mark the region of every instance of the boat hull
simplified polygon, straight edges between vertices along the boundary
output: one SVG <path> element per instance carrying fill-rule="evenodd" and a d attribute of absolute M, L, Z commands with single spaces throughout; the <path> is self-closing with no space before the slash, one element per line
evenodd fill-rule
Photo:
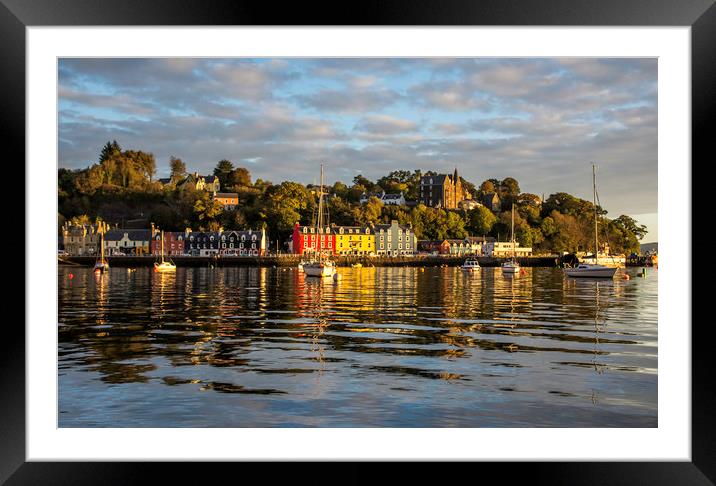
<path fill-rule="evenodd" d="M 108 271 L 109 269 L 109 265 L 106 263 L 96 263 L 94 267 L 94 271 L 98 271 L 103 273 Z"/>
<path fill-rule="evenodd" d="M 516 274 L 520 272 L 521 267 L 512 265 L 505 265 L 507 266 L 502 266 L 502 273 L 505 274 Z"/>
<path fill-rule="evenodd" d="M 317 277 L 332 277 L 335 273 L 335 268 L 333 265 L 315 264 L 304 264 L 303 269 L 304 273 L 308 276 Z"/>
<path fill-rule="evenodd" d="M 580 268 L 569 269 L 565 269 L 565 275 L 572 278 L 613 278 L 618 268 L 612 267 L 603 267 L 601 268 L 592 268 L 588 269 Z"/>
<path fill-rule="evenodd" d="M 175 272 L 176 270 L 176 266 L 174 265 L 159 264 L 155 264 L 154 269 L 155 272 Z"/>

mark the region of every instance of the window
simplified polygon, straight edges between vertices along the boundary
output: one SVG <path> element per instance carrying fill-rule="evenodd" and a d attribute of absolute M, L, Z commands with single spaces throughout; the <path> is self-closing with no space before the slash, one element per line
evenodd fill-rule
<path fill-rule="evenodd" d="M 245 241 L 245 235 L 242 235 L 241 238 L 242 241 Z"/>

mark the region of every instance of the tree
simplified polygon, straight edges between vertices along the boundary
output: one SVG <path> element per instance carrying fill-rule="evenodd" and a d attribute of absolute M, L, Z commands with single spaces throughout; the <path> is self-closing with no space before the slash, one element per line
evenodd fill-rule
<path fill-rule="evenodd" d="M 508 177 L 503 179 L 499 187 L 501 196 L 511 196 L 515 197 L 520 194 L 520 189 L 519 184 L 515 178 Z"/>
<path fill-rule="evenodd" d="M 383 205 L 381 201 L 376 197 L 371 197 L 365 204 L 358 207 L 353 210 L 354 219 L 358 225 L 374 224 L 379 222 L 382 213 Z"/>
<path fill-rule="evenodd" d="M 363 176 L 359 174 L 359 175 L 355 176 L 353 180 L 354 186 L 360 186 L 364 187 L 366 192 L 373 192 L 375 189 L 376 184 L 375 184 L 368 179 Z"/>
<path fill-rule="evenodd" d="M 227 186 L 227 180 L 229 175 L 234 169 L 233 163 L 226 159 L 221 159 L 217 164 L 213 172 L 213 174 L 219 178 L 219 181 L 222 187 Z"/>
<path fill-rule="evenodd" d="M 99 159 L 99 163 L 101 163 L 108 159 L 112 157 L 117 156 L 121 153 L 121 148 L 117 142 L 114 140 L 110 143 L 109 141 L 102 147 Z"/>
<path fill-rule="evenodd" d="M 307 209 L 308 205 L 309 193 L 303 185 L 295 182 L 284 182 L 277 186 L 273 186 L 265 193 L 265 213 L 270 226 L 279 231 L 290 231 L 296 223 L 302 219 L 302 213 Z"/>
<path fill-rule="evenodd" d="M 467 216 L 468 218 L 467 228 L 472 235 L 477 235 L 477 236 L 489 234 L 497 221 L 497 217 L 490 210 L 483 206 L 479 206 L 476 208 L 469 211 Z"/>
<path fill-rule="evenodd" d="M 228 173 L 226 177 L 226 187 L 232 187 L 251 186 L 251 179 L 250 172 L 245 168 L 236 168 Z"/>
<path fill-rule="evenodd" d="M 445 224 L 445 238 L 450 238 L 461 239 L 467 237 L 468 233 L 465 228 L 465 220 L 456 212 L 450 211 L 446 213 Z"/>
<path fill-rule="evenodd" d="M 171 181 L 175 183 L 183 179 L 186 175 L 186 165 L 181 159 L 170 156 L 170 175 Z"/>
<path fill-rule="evenodd" d="M 332 187 L 331 192 L 337 196 L 342 199 L 346 199 L 348 195 L 349 190 L 347 186 L 343 183 L 339 181 L 336 181 Z"/>
<path fill-rule="evenodd" d="M 621 229 L 622 229 L 631 233 L 635 236 L 640 240 L 648 233 L 646 225 L 641 225 L 634 219 L 626 215 L 622 215 L 611 222 Z"/>
<path fill-rule="evenodd" d="M 479 191 L 483 194 L 485 194 L 497 192 L 496 187 L 498 184 L 496 180 L 494 179 L 488 179 L 483 182 L 480 186 Z"/>
<path fill-rule="evenodd" d="M 221 213 L 223 209 L 222 204 L 217 201 L 212 199 L 208 194 L 204 193 L 194 204 L 194 214 L 199 223 L 209 224 L 211 222 L 215 222 L 217 218 Z"/>

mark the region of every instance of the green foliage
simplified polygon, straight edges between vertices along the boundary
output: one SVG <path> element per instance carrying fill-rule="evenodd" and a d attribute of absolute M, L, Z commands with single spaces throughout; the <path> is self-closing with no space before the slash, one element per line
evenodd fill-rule
<path fill-rule="evenodd" d="M 230 161 L 225 159 L 221 159 L 217 164 L 213 172 L 213 175 L 218 176 L 221 187 L 225 187 L 227 184 L 227 180 L 229 175 L 234 169 L 233 163 Z"/>
<path fill-rule="evenodd" d="M 354 221 L 359 225 L 374 224 L 380 222 L 383 206 L 382 202 L 376 197 L 371 197 L 366 203 L 357 207 L 353 211 Z"/>
<path fill-rule="evenodd" d="M 497 217 L 490 210 L 483 206 L 479 206 L 472 210 L 468 211 L 467 218 L 467 229 L 470 234 L 476 236 L 481 236 L 490 234 L 494 225 L 497 221 Z"/>
<path fill-rule="evenodd" d="M 186 176 L 187 172 L 185 163 L 181 159 L 170 156 L 170 176 L 171 180 L 175 183 L 180 181 Z"/>
<path fill-rule="evenodd" d="M 239 202 L 237 209 L 226 211 L 204 191 L 198 191 L 188 185 L 178 188 L 171 186 L 164 188 L 152 181 L 156 169 L 153 154 L 135 150 L 123 150 L 115 140 L 102 146 L 98 163 L 84 169 L 74 170 L 58 169 L 58 220 L 93 221 L 99 216 L 112 224 L 145 219 L 168 231 L 183 231 L 186 227 L 215 230 L 221 227 L 228 229 L 258 228 L 265 226 L 272 239 L 289 237 L 295 223 L 312 224 L 317 210 L 317 191 L 295 182 L 282 182 L 279 186 L 258 178 L 252 184 L 250 172 L 226 160 L 219 161 L 214 171 L 225 188 L 238 194 Z M 411 225 L 417 238 L 436 240 L 488 235 L 505 240 L 510 236 L 510 205 L 515 202 L 515 236 L 519 244 L 542 252 L 591 251 L 594 245 L 594 204 L 563 192 L 552 194 L 544 201 L 534 194 L 520 193 L 519 184 L 514 178 L 484 180 L 478 189 L 462 178 L 465 189 L 477 197 L 489 192 L 498 192 L 506 209 L 497 215 L 488 208 L 480 206 L 470 211 L 457 211 L 433 208 L 418 204 L 412 208 L 384 205 L 375 197 L 363 205 L 358 204 L 361 194 L 385 190 L 390 193 L 403 191 L 407 200 L 418 199 L 421 171 L 395 170 L 373 182 L 361 175 L 355 176 L 350 187 L 338 180 L 327 190 L 330 196 L 325 199 L 332 224 L 347 225 L 388 223 L 393 220 Z M 600 241 L 609 244 L 613 253 L 639 251 L 639 241 L 646 233 L 645 227 L 626 214 L 609 221 L 603 208 L 597 208 L 599 216 Z M 172 179 L 176 181 L 186 176 L 187 168 L 181 159 L 172 156 L 169 163 Z"/>
<path fill-rule="evenodd" d="M 305 186 L 298 183 L 286 181 L 277 186 L 273 186 L 267 190 L 264 199 L 265 214 L 270 228 L 283 232 L 292 230 L 295 223 L 300 222 L 308 207 L 309 194 Z"/>
<path fill-rule="evenodd" d="M 250 172 L 245 168 L 240 167 L 233 170 L 228 173 L 226 177 L 226 182 L 221 186 L 224 187 L 235 188 L 249 186 L 251 185 L 251 179 Z"/>

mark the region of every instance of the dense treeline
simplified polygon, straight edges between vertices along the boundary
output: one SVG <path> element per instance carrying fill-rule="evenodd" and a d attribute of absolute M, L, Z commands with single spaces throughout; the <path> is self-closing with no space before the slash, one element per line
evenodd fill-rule
<path fill-rule="evenodd" d="M 85 169 L 76 170 L 58 169 L 59 222 L 69 219 L 89 221 L 98 218 L 111 224 L 125 224 L 133 220 L 152 222 L 166 230 L 182 231 L 186 228 L 207 230 L 253 228 L 266 228 L 272 240 L 288 238 L 295 222 L 310 224 L 314 221 L 317 205 L 317 187 L 288 181 L 277 184 L 259 179 L 252 182 L 250 171 L 224 159 L 218 162 L 213 174 L 219 178 L 223 192 L 238 193 L 239 203 L 235 210 L 225 211 L 218 202 L 212 200 L 210 193 L 180 182 L 187 177 L 187 167 L 181 159 L 172 156 L 168 162 L 172 183 L 165 185 L 154 179 L 156 164 L 153 154 L 132 150 L 124 150 L 114 141 L 106 144 L 102 149 L 97 163 Z M 402 191 L 408 201 L 418 199 L 420 178 L 432 172 L 397 170 L 374 182 L 358 174 L 350 186 L 339 181 L 326 188 L 330 222 L 342 225 L 387 223 L 394 219 L 404 224 L 411 223 L 418 239 L 463 238 L 467 236 L 492 236 L 504 241 L 509 239 L 511 205 L 515 204 L 515 236 L 520 246 L 530 246 L 538 253 L 593 250 L 594 236 L 594 208 L 593 203 L 564 193 L 551 194 L 544 202 L 534 194 L 522 193 L 517 180 L 512 178 L 484 180 L 478 187 L 462 178 L 463 184 L 476 200 L 489 193 L 498 194 L 502 208 L 494 212 L 483 206 L 470 210 L 450 210 L 431 208 L 421 204 L 412 207 L 384 205 L 377 197 L 371 197 L 363 206 L 358 202 L 362 194 L 396 193 Z M 598 207 L 600 228 L 600 241 L 608 243 L 614 253 L 638 252 L 640 239 L 646 234 L 646 228 L 624 214 L 613 220 L 606 217 L 606 211 Z"/>

